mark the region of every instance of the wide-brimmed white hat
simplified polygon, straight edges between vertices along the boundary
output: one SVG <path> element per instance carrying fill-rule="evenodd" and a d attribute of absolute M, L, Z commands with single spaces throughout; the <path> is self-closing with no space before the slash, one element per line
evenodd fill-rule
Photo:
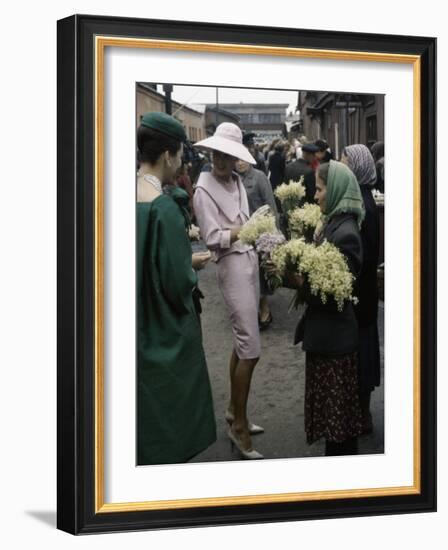
<path fill-rule="evenodd" d="M 249 163 L 255 165 L 256 161 L 246 148 L 242 143 L 242 133 L 239 127 L 233 123 L 223 122 L 216 129 L 214 135 L 198 142 L 194 144 L 194 146 L 219 151 L 227 154 L 231 156 Z"/>

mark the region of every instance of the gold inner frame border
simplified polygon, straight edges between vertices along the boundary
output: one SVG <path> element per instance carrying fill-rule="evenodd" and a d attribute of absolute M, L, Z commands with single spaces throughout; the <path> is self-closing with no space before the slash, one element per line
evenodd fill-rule
<path fill-rule="evenodd" d="M 278 503 L 421 494 L 421 429 L 420 414 L 421 410 L 420 357 L 421 346 L 420 333 L 421 298 L 420 294 L 421 274 L 421 215 L 420 211 L 421 157 L 421 56 L 383 53 L 280 47 L 154 39 L 126 38 L 115 36 L 96 36 L 94 43 L 95 69 L 95 234 L 95 322 L 95 354 L 94 359 L 95 377 L 95 462 L 95 513 L 125 512 L 270 503 Z M 414 480 L 412 486 L 291 493 L 286 493 L 154 501 L 108 503 L 104 501 L 104 264 L 104 59 L 106 47 L 137 48 L 216 53 L 226 53 L 305 58 L 413 64 L 413 130 L 414 134 L 413 177 L 413 203 L 414 251 L 413 274 L 414 319 L 413 376 L 414 380 L 413 407 L 414 412 L 413 425 Z"/>

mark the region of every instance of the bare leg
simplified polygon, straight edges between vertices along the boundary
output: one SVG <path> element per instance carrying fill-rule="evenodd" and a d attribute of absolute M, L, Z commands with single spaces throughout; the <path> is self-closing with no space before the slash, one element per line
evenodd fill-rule
<path fill-rule="evenodd" d="M 236 437 L 241 441 L 242 447 L 246 450 L 252 450 L 251 440 L 248 428 L 247 411 L 247 405 L 251 381 L 254 368 L 260 358 L 253 359 L 239 359 L 231 381 L 232 385 L 232 401 L 234 408 L 234 415 L 235 419 L 231 428 Z"/>
<path fill-rule="evenodd" d="M 260 320 L 261 322 L 265 322 L 269 320 L 270 316 L 270 310 L 269 305 L 268 298 L 265 294 L 260 297 L 259 306 L 259 312 Z"/>
<path fill-rule="evenodd" d="M 230 398 L 228 407 L 228 411 L 233 415 L 234 415 L 233 384 L 234 375 L 239 361 L 238 356 L 233 348 L 232 352 L 229 365 L 230 381 Z"/>

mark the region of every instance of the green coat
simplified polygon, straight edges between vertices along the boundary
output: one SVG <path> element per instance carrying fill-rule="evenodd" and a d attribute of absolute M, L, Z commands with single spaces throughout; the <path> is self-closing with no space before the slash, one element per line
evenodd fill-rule
<path fill-rule="evenodd" d="M 193 304 L 192 291 L 197 282 L 197 276 L 192 267 L 191 256 L 192 252 L 186 229 L 188 197 L 184 191 L 175 188 L 170 195 L 161 195 L 149 203 L 137 203 L 137 259 L 138 361 L 137 382 L 138 386 L 137 405 L 137 461 L 138 465 L 185 462 L 204 449 L 216 440 L 216 428 L 210 384 L 202 342 L 200 321 Z"/>

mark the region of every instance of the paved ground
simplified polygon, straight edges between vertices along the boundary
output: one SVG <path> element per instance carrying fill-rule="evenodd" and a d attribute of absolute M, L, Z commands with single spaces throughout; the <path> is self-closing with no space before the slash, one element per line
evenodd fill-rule
<path fill-rule="evenodd" d="M 293 332 L 300 312 L 294 311 L 288 313 L 288 307 L 293 291 L 288 289 L 280 289 L 270 299 L 272 313 L 274 321 L 268 330 L 262 332 L 262 347 L 261 358 L 254 372 L 249 403 L 249 416 L 254 422 L 265 427 L 265 433 L 253 437 L 254 446 L 268 459 L 316 456 L 323 456 L 324 442 L 320 441 L 310 446 L 306 444 L 304 428 L 304 391 L 305 355 L 300 346 L 292 346 Z M 226 434 L 227 426 L 224 417 L 229 391 L 228 362 L 232 348 L 232 334 L 226 310 L 216 282 L 215 264 L 211 263 L 199 273 L 201 290 L 204 294 L 202 320 L 204 344 L 211 381 L 216 415 L 218 435 L 217 442 L 191 461 L 196 462 L 238 460 L 239 456 L 236 450 L 232 452 L 230 442 Z M 382 385 L 372 394 L 373 433 L 359 438 L 359 454 L 384 453 L 384 394 Z M 382 368 L 384 359 L 383 342 L 384 310 L 381 302 L 379 313 L 379 321 Z"/>

